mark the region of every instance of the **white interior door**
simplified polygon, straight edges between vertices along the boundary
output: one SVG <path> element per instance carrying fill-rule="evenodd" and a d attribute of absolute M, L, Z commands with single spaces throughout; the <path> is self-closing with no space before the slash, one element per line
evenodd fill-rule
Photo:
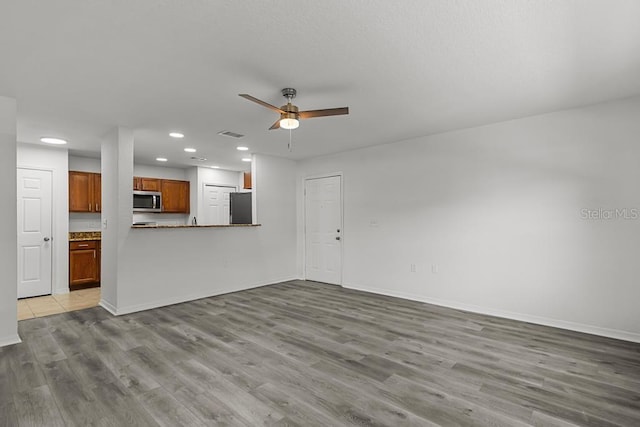
<path fill-rule="evenodd" d="M 230 215 L 230 193 L 236 191 L 236 187 L 220 186 L 208 184 L 204 184 L 204 222 L 200 224 L 217 225 L 229 225 Z"/>
<path fill-rule="evenodd" d="M 305 180 L 305 263 L 306 279 L 316 281 L 334 284 L 341 284 L 342 258 L 342 228 L 341 179 L 340 175 L 321 178 Z"/>
<path fill-rule="evenodd" d="M 17 207 L 18 251 L 18 298 L 51 294 L 52 284 L 52 175 L 50 171 L 23 169 L 17 169 Z"/>

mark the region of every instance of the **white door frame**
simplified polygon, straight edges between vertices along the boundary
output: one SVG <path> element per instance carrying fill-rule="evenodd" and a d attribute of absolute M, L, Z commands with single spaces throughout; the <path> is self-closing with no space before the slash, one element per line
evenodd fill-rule
<path fill-rule="evenodd" d="M 303 195 L 302 210 L 303 214 L 302 223 L 303 238 L 302 249 L 303 254 L 302 259 L 303 264 L 302 267 L 303 277 L 305 281 L 307 279 L 306 262 L 306 242 L 307 238 L 306 233 L 306 181 L 308 180 L 335 177 L 340 177 L 340 228 L 341 232 L 340 261 L 339 286 L 343 286 L 343 272 L 344 240 L 344 181 L 343 172 L 335 172 L 333 173 L 319 174 L 309 175 L 302 178 L 302 191 Z"/>
<path fill-rule="evenodd" d="M 57 223 L 56 211 L 57 203 L 54 190 L 56 176 L 56 172 L 55 168 L 23 165 L 18 164 L 16 167 L 16 175 L 18 169 L 42 171 L 51 173 L 51 234 L 50 238 L 51 246 L 51 286 L 50 293 L 52 296 L 57 288 L 57 285 L 55 281 L 57 270 L 57 261 L 58 257 L 56 255 L 57 248 L 59 247 L 58 242 L 61 238 L 56 235 L 56 230 L 55 226 Z M 65 250 L 68 252 L 68 239 L 64 237 L 63 241 L 66 248 Z M 68 199 L 64 201 L 68 204 Z M 17 203 L 15 206 L 17 212 Z M 18 251 L 18 247 L 16 247 L 16 252 Z M 16 281 L 16 287 L 19 285 Z"/>

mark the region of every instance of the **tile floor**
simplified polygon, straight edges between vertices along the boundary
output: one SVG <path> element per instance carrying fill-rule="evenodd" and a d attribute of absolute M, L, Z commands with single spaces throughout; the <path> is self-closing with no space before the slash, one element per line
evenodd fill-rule
<path fill-rule="evenodd" d="M 51 295 L 31 298 L 27 298 L 18 300 L 18 320 L 22 320 L 51 315 L 66 312 L 89 308 L 97 306 L 100 300 L 100 287 L 91 288 L 73 291 L 66 294 Z"/>

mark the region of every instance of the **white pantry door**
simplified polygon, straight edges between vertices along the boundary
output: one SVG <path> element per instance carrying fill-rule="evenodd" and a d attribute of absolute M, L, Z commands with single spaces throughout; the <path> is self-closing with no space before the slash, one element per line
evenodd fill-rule
<path fill-rule="evenodd" d="M 28 297 L 51 294 L 52 282 L 52 175 L 50 171 L 26 169 L 18 168 L 17 173 L 17 197 L 18 261 L 18 298 Z"/>
<path fill-rule="evenodd" d="M 230 193 L 236 191 L 236 187 L 217 186 L 209 184 L 204 184 L 204 215 L 203 222 L 199 222 L 200 224 L 215 225 L 229 225 L 230 221 Z"/>
<path fill-rule="evenodd" d="M 305 179 L 305 279 L 333 284 L 341 284 L 342 260 L 342 219 L 341 176 L 336 176 L 310 179 Z"/>

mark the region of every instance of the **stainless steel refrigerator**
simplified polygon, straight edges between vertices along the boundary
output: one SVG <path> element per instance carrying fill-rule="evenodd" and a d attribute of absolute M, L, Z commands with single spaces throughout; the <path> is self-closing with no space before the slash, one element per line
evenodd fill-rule
<path fill-rule="evenodd" d="M 252 192 L 234 192 L 230 194 L 230 224 L 252 224 Z"/>

